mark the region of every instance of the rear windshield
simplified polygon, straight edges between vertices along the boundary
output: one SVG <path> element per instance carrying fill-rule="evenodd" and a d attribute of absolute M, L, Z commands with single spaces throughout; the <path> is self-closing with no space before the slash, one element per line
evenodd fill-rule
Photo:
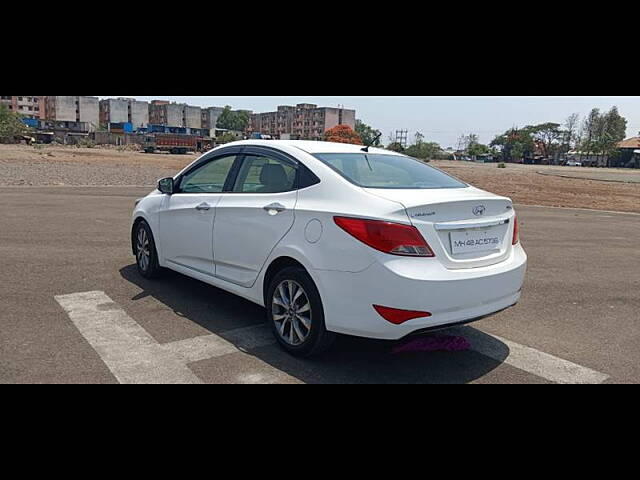
<path fill-rule="evenodd" d="M 443 172 L 420 161 L 409 157 L 396 155 L 355 153 L 321 153 L 314 156 L 351 182 L 365 188 L 416 189 L 461 188 L 468 187 L 468 185 Z"/>

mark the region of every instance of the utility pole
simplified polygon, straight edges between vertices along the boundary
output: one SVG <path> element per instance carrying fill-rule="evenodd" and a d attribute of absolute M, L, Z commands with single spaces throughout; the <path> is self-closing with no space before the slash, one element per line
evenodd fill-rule
<path fill-rule="evenodd" d="M 395 142 L 400 144 L 405 148 L 407 147 L 408 131 L 408 130 L 404 129 L 406 130 L 396 130 L 395 134 L 396 136 Z"/>

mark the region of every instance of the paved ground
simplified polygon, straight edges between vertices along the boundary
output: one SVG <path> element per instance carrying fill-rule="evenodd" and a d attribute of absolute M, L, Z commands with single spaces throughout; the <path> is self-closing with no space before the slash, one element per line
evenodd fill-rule
<path fill-rule="evenodd" d="M 555 381 L 640 382 L 640 254 L 636 244 L 640 234 L 640 216 L 518 206 L 523 243 L 531 259 L 522 303 L 501 313 L 454 332 L 470 340 L 472 349 L 458 352 L 428 352 L 391 355 L 392 343 L 342 337 L 330 353 L 312 360 L 297 360 L 283 353 L 264 336 L 263 309 L 220 290 L 174 273 L 159 281 L 146 281 L 137 275 L 129 246 L 129 218 L 134 199 L 147 193 L 148 189 L 125 187 L 4 187 L 0 193 L 0 300 L 0 382 L 66 382 L 111 383 L 148 379 L 215 383 L 230 382 L 337 382 L 546 383 Z M 145 360 L 161 366 L 155 371 L 145 370 Z"/>

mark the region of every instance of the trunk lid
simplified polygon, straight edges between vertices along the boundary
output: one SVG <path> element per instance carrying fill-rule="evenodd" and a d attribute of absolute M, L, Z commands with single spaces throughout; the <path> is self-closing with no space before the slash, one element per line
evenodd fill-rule
<path fill-rule="evenodd" d="M 433 250 L 437 258 L 446 268 L 453 269 L 475 268 L 492 265 L 505 260 L 510 254 L 512 247 L 513 224 L 515 215 L 511 200 L 473 187 L 450 189 L 377 189 L 365 188 L 367 192 L 403 204 L 412 223 L 420 232 Z"/>

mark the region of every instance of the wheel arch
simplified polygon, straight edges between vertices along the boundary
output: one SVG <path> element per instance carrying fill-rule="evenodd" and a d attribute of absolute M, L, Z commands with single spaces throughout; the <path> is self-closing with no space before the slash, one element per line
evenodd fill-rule
<path fill-rule="evenodd" d="M 158 251 L 156 233 L 148 219 L 142 214 L 138 214 L 134 219 L 132 223 L 131 234 L 131 247 L 134 257 L 136 253 L 135 250 L 135 232 L 137 227 L 140 223 L 144 221 L 148 226 L 153 236 L 154 242 L 156 245 L 156 251 Z"/>
<path fill-rule="evenodd" d="M 309 270 L 304 264 L 294 257 L 286 255 L 282 255 L 272 260 L 265 272 L 262 284 L 262 294 L 265 307 L 268 305 L 267 297 L 268 287 L 271 280 L 278 272 L 287 267 L 297 267 L 301 268 L 311 277 Z"/>

